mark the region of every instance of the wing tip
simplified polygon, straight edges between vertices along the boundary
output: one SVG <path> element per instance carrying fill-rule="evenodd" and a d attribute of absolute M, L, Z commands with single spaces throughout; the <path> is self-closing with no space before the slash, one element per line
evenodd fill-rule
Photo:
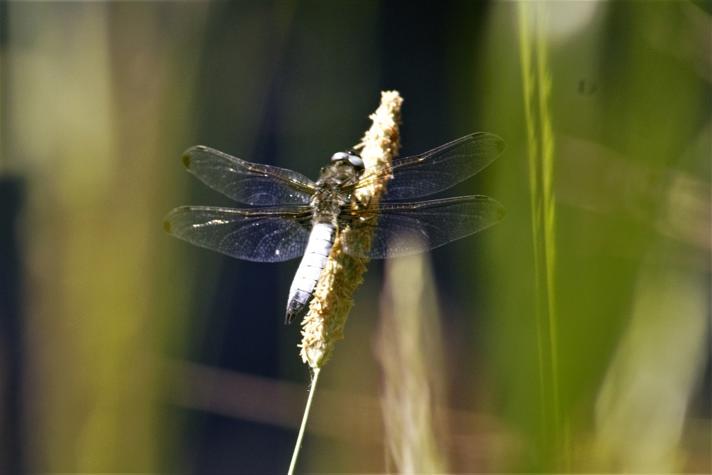
<path fill-rule="evenodd" d="M 202 145 L 197 145 L 191 147 L 184 151 L 181 157 L 181 161 L 186 169 L 191 170 L 194 162 L 194 157 L 196 153 L 204 153 L 210 151 L 209 147 Z"/>
<path fill-rule="evenodd" d="M 498 155 L 502 154 L 506 148 L 506 143 L 503 138 L 495 134 L 492 134 L 493 138 L 495 141 L 497 152 Z"/>
<path fill-rule="evenodd" d="M 466 136 L 472 139 L 474 139 L 478 137 L 491 139 L 494 146 L 496 150 L 496 155 L 499 156 L 506 148 L 506 143 L 502 137 L 496 134 L 489 132 L 474 132 Z"/>
<path fill-rule="evenodd" d="M 479 198 L 485 200 L 489 202 L 493 205 L 494 214 L 498 222 L 502 220 L 506 215 L 506 209 L 502 203 L 495 199 L 491 197 L 483 195 L 475 195 Z"/>
<path fill-rule="evenodd" d="M 163 219 L 162 226 L 165 232 L 172 235 L 176 236 L 176 229 L 174 219 L 176 216 L 186 211 L 186 210 L 190 210 L 191 206 L 180 206 L 171 210 Z"/>
<path fill-rule="evenodd" d="M 192 161 L 191 152 L 193 149 L 191 148 L 182 155 L 181 160 L 182 163 L 186 169 L 190 170 Z"/>
<path fill-rule="evenodd" d="M 498 221 L 502 221 L 506 215 L 506 208 L 500 203 L 495 200 L 497 204 L 496 211 L 496 217 Z"/>
<path fill-rule="evenodd" d="M 471 196 L 461 197 L 475 201 L 484 202 L 489 202 L 492 206 L 491 208 L 494 212 L 494 216 L 497 222 L 501 221 L 506 215 L 506 209 L 502 203 L 495 199 L 489 196 L 483 195 L 469 195 Z"/>

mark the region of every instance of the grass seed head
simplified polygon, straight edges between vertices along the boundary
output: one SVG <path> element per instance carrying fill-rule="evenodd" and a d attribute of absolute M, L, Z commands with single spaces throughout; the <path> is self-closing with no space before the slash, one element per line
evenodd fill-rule
<path fill-rule="evenodd" d="M 327 362 L 333 352 L 335 342 L 342 338 L 345 322 L 353 303 L 353 293 L 362 282 L 368 259 L 350 255 L 344 252 L 345 244 L 357 241 L 361 249 L 369 249 L 372 236 L 372 227 L 339 229 L 327 263 L 320 276 L 309 309 L 302 322 L 302 338 L 300 355 L 304 363 L 313 368 L 320 368 Z M 391 161 L 400 148 L 399 126 L 401 105 L 403 100 L 397 91 L 382 92 L 380 105 L 370 117 L 372 124 L 357 147 L 364 162 L 364 170 L 350 204 L 352 210 L 359 211 L 377 207 L 391 174 Z"/>

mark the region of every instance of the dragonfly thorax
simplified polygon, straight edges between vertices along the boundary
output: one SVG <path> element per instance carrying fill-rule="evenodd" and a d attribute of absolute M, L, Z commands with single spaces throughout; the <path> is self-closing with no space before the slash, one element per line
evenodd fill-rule
<path fill-rule="evenodd" d="M 352 165 L 348 160 L 337 160 L 322 168 L 320 177 L 316 184 L 317 189 L 312 198 L 310 203 L 313 209 L 314 222 L 323 222 L 335 224 L 337 218 L 343 207 L 349 204 L 351 197 L 351 190 L 357 182 L 362 170 L 357 167 Z"/>
<path fill-rule="evenodd" d="M 347 160 L 341 160 L 333 161 L 333 158 L 332 161 L 329 165 L 322 167 L 319 179 L 318 178 L 317 185 L 320 186 L 341 187 L 355 184 L 363 171 L 363 167 L 356 166 Z"/>

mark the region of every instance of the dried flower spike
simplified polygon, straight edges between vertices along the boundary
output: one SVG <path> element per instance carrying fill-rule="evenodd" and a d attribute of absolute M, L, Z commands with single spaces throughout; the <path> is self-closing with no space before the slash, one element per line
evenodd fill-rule
<path fill-rule="evenodd" d="M 304 363 L 315 369 L 321 368 L 331 356 L 336 341 L 343 338 L 343 330 L 349 312 L 353 304 L 352 294 L 362 282 L 368 259 L 351 256 L 344 252 L 345 243 L 357 241 L 362 248 L 370 248 L 371 228 L 339 228 L 325 268 L 321 274 L 308 311 L 302 322 L 302 338 L 300 355 Z M 400 144 L 399 135 L 399 123 L 401 106 L 403 100 L 397 91 L 382 91 L 380 107 L 370 116 L 372 124 L 357 147 L 364 162 L 364 172 L 352 197 L 351 206 L 352 210 L 359 211 L 377 206 L 390 177 L 391 161 L 398 152 Z"/>

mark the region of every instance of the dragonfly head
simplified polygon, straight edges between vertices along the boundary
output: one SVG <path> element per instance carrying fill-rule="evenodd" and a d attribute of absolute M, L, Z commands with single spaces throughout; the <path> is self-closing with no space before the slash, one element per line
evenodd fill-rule
<path fill-rule="evenodd" d="M 331 160 L 332 163 L 341 162 L 347 162 L 354 167 L 358 169 L 364 169 L 364 164 L 362 158 L 356 154 L 352 152 L 337 152 L 332 155 Z"/>

